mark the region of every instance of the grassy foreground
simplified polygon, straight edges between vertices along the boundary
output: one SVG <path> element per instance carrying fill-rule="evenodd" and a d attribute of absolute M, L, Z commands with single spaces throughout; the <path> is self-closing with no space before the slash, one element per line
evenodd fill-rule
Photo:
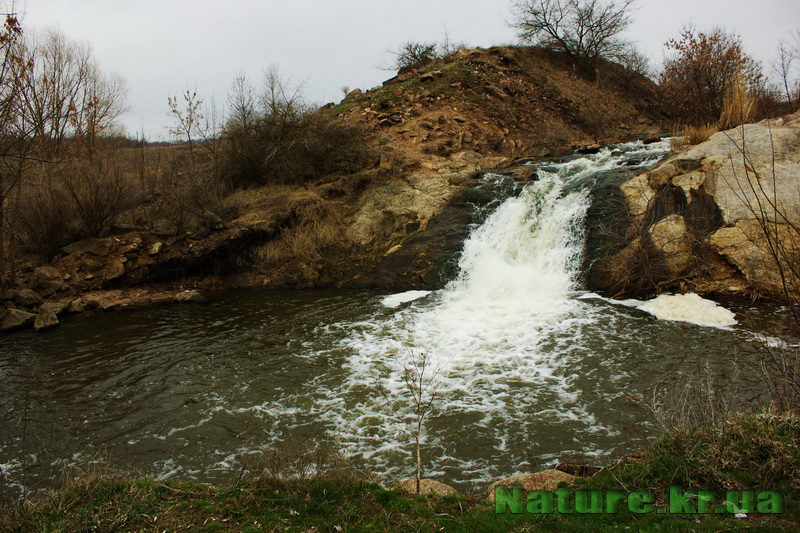
<path fill-rule="evenodd" d="M 754 528 L 759 531 L 795 531 L 798 524 L 785 516 L 742 520 L 729 515 L 635 515 L 625 511 L 616 515 L 528 515 L 496 514 L 491 503 L 467 497 L 406 496 L 362 481 L 330 478 L 301 483 L 284 484 L 264 482 L 219 489 L 200 484 L 175 481 L 162 482 L 149 479 L 102 479 L 75 484 L 44 501 L 11 514 L 4 525 L 5 531 L 33 531 L 72 532 L 77 531 L 152 532 L 175 531 L 470 531 L 616 531 L 622 529 L 637 531 L 712 531 Z"/>
<path fill-rule="evenodd" d="M 632 514 L 624 504 L 617 514 L 548 513 L 544 514 L 496 514 L 494 503 L 475 497 L 453 496 L 409 496 L 337 471 L 303 480 L 288 480 L 273 476 L 254 479 L 223 488 L 174 480 L 133 479 L 110 475 L 82 475 L 68 482 L 63 489 L 22 506 L 6 507 L 0 517 L 0 531 L 68 532 L 275 531 L 619 531 L 800 531 L 798 496 L 800 489 L 800 418 L 793 415 L 754 414 L 735 416 L 719 424 L 700 429 L 681 431 L 657 441 L 647 452 L 615 464 L 590 479 L 577 478 L 574 490 L 650 491 L 655 497 L 654 513 Z M 743 519 L 730 514 L 666 513 L 669 504 L 662 496 L 669 493 L 669 485 L 678 485 L 684 490 L 710 490 L 722 495 L 727 490 L 779 490 L 785 498 L 785 509 L 779 514 L 750 513 Z"/>

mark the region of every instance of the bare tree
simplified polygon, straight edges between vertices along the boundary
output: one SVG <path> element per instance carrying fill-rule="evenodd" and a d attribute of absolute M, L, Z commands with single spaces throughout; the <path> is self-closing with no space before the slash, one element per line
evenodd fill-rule
<path fill-rule="evenodd" d="M 436 43 L 427 43 L 408 41 L 401 45 L 399 50 L 393 53 L 396 57 L 394 66 L 398 70 L 421 68 L 434 62 L 438 56 Z"/>
<path fill-rule="evenodd" d="M 32 64 L 26 59 L 22 45 L 23 41 L 23 30 L 19 20 L 13 12 L 13 4 L 2 6 L 7 9 L 0 32 L 0 286 L 5 286 L 9 282 L 8 275 L 14 271 L 15 258 L 10 244 L 14 239 L 14 229 L 9 216 L 13 210 L 11 204 L 18 193 L 26 156 L 31 143 L 31 132 L 25 129 L 29 126 L 28 121 L 22 120 L 24 87 L 23 82 L 29 75 Z"/>
<path fill-rule="evenodd" d="M 518 35 L 522 41 L 553 50 L 565 52 L 575 59 L 581 60 L 608 59 L 615 59 L 625 52 L 628 44 L 618 36 L 631 24 L 629 13 L 634 0 L 515 0 L 512 6 L 515 18 L 511 25 L 518 30 Z"/>
<path fill-rule="evenodd" d="M 44 223 L 26 230 L 23 216 L 38 212 L 52 219 L 56 237 L 63 234 L 67 224 L 58 223 L 57 211 L 64 213 L 75 213 L 73 202 L 90 197 L 101 198 L 107 191 L 75 191 L 75 195 L 66 194 L 65 184 L 53 180 L 64 175 L 58 167 L 65 161 L 82 158 L 91 162 L 97 149 L 95 140 L 113 131 L 115 120 L 125 109 L 125 84 L 120 78 L 104 74 L 92 57 L 90 47 L 70 40 L 60 32 L 51 31 L 33 35 L 23 33 L 21 24 L 13 13 L 12 3 L 0 33 L 0 154 L 0 267 L 5 282 L 9 273 L 13 275 L 18 244 L 31 244 L 31 234 L 40 241 L 49 233 Z M 96 187 L 106 187 L 97 181 Z M 26 243 L 23 238 L 26 233 L 29 237 Z M 28 215 L 29 221 L 38 219 Z M 55 205 L 56 200 L 64 205 Z"/>
<path fill-rule="evenodd" d="M 402 380 L 406 391 L 410 398 L 410 405 L 406 405 L 406 400 L 398 402 L 389 398 L 389 392 L 381 386 L 380 390 L 394 414 L 402 419 L 407 419 L 407 411 L 410 406 L 411 419 L 409 423 L 414 440 L 416 492 L 418 495 L 421 490 L 422 468 L 422 460 L 421 447 L 425 420 L 432 410 L 434 403 L 438 396 L 439 390 L 439 375 L 441 368 L 428 353 L 423 351 L 417 352 L 410 350 L 408 358 L 402 367 Z"/>
<path fill-rule="evenodd" d="M 25 43 L 25 56 L 31 67 L 29 73 L 24 79 L 25 85 L 22 95 L 25 107 L 25 118 L 30 124 L 41 145 L 59 155 L 65 139 L 78 140 L 90 151 L 94 149 L 95 139 L 105 133 L 126 109 L 126 89 L 124 81 L 119 77 L 102 73 L 92 55 L 89 44 L 72 41 L 59 31 L 51 30 L 39 35 L 29 36 Z"/>
<path fill-rule="evenodd" d="M 796 42 L 793 47 L 790 43 L 783 39 L 779 40 L 778 55 L 771 63 L 772 70 L 779 80 L 787 103 L 789 113 L 792 113 L 795 109 L 793 94 L 796 90 L 797 80 L 792 80 L 793 64 L 797 60 L 800 46 L 800 34 L 797 34 L 795 38 Z"/>
<path fill-rule="evenodd" d="M 227 98 L 228 108 L 230 116 L 230 125 L 235 124 L 243 128 L 251 128 L 255 120 L 257 113 L 257 101 L 256 90 L 252 83 L 249 81 L 244 73 L 240 73 L 235 77 L 230 91 Z"/>

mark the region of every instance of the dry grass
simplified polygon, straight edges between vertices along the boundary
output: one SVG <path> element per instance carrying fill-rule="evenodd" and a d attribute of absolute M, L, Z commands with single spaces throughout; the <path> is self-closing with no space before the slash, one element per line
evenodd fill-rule
<path fill-rule="evenodd" d="M 723 98 L 722 110 L 718 124 L 719 130 L 727 130 L 746 123 L 753 122 L 756 118 L 756 100 L 752 95 L 743 80 L 740 77 L 726 92 Z"/>
<path fill-rule="evenodd" d="M 707 140 L 715 133 L 720 130 L 716 124 L 710 123 L 705 125 L 695 126 L 687 126 L 683 128 L 683 135 L 671 138 L 670 144 L 672 149 L 678 151 L 687 147 L 699 144 Z"/>
<path fill-rule="evenodd" d="M 258 266 L 267 269 L 279 266 L 291 260 L 308 261 L 318 258 L 328 249 L 345 239 L 341 232 L 342 228 L 346 227 L 344 220 L 348 211 L 347 206 L 341 203 L 327 202 L 320 199 L 310 199 L 293 208 L 291 219 L 291 225 L 286 227 L 278 238 L 263 245 L 256 250 L 255 255 Z"/>

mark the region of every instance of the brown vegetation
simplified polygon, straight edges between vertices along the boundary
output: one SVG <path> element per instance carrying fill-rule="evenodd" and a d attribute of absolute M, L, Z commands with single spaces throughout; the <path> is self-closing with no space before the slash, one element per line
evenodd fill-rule
<path fill-rule="evenodd" d="M 744 89 L 755 95 L 763 88 L 763 78 L 760 65 L 744 52 L 740 37 L 718 28 L 709 33 L 699 32 L 690 27 L 682 29 L 679 39 L 670 39 L 666 44 L 667 48 L 675 52 L 675 56 L 667 59 L 659 78 L 660 88 L 667 104 L 671 106 L 676 120 L 693 125 L 706 124 L 718 120 L 724 110 L 724 99 L 734 91 L 739 93 Z M 734 89 L 737 85 L 742 89 Z"/>

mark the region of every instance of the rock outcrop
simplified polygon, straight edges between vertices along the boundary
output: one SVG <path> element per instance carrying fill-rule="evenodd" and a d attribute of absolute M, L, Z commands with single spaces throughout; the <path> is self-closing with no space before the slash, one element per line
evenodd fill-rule
<path fill-rule="evenodd" d="M 559 470 L 553 469 L 535 473 L 526 473 L 516 474 L 502 480 L 492 483 L 488 488 L 486 492 L 486 498 L 492 501 L 495 499 L 495 488 L 498 486 L 510 487 L 515 486 L 521 486 L 526 492 L 542 490 L 545 491 L 551 491 L 555 490 L 563 483 L 570 484 L 575 478 L 575 476 Z"/>
<path fill-rule="evenodd" d="M 0 318 L 0 331 L 8 331 L 22 328 L 30 325 L 34 323 L 36 315 L 25 311 L 13 308 L 8 308 Z"/>
<path fill-rule="evenodd" d="M 420 479 L 420 495 L 426 495 L 431 494 L 441 496 L 458 495 L 458 492 L 453 488 L 443 483 L 429 479 Z M 416 478 L 411 478 L 402 481 L 396 485 L 395 489 L 408 494 L 416 494 Z"/>
<path fill-rule="evenodd" d="M 591 288 L 621 295 L 682 288 L 701 293 L 718 293 L 762 295 L 783 299 L 800 299 L 800 173 L 800 117 L 800 113 L 788 117 L 751 124 L 714 134 L 709 140 L 674 156 L 656 168 L 627 181 L 620 186 L 627 208 L 629 223 L 616 241 L 592 267 Z"/>

